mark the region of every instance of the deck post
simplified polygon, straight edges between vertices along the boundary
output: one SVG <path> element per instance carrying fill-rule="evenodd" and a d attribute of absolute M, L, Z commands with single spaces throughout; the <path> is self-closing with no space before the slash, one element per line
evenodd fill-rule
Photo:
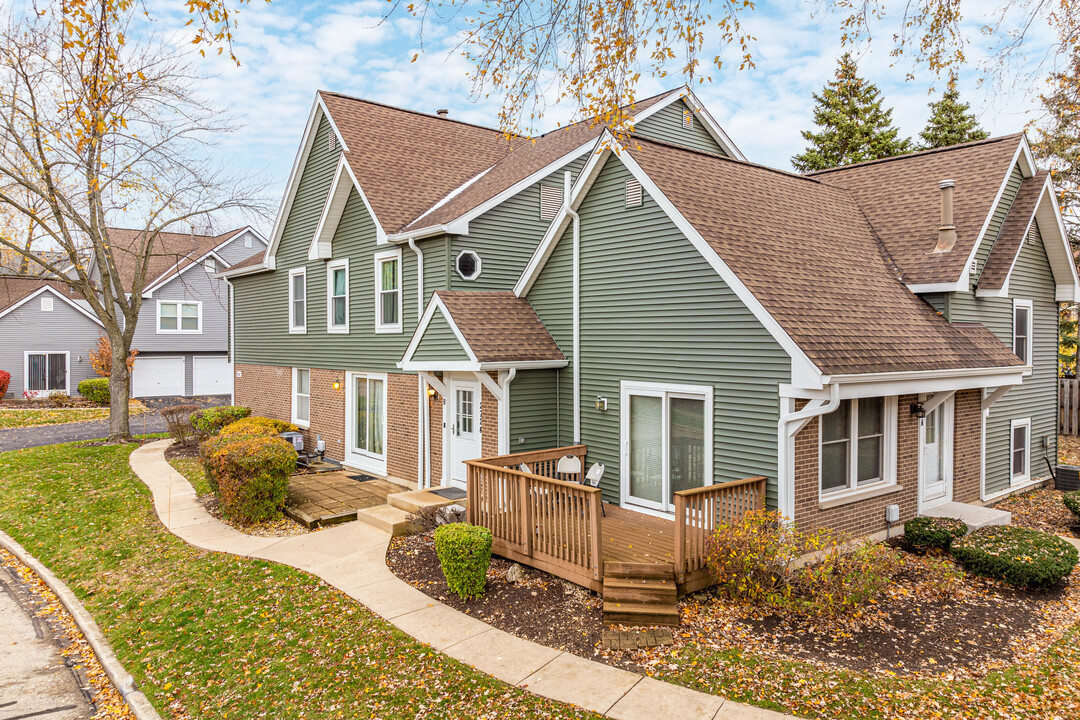
<path fill-rule="evenodd" d="M 589 506 L 590 526 L 590 550 L 592 557 L 593 580 L 602 581 L 603 577 L 602 536 L 602 525 L 603 501 L 602 492 L 598 489 L 591 493 Z"/>
<path fill-rule="evenodd" d="M 675 569 L 676 583 L 684 582 L 686 570 L 686 533 L 687 499 L 685 495 L 675 493 L 675 536 L 673 557 Z"/>
<path fill-rule="evenodd" d="M 533 537 L 535 532 L 532 519 L 532 503 L 528 477 L 520 474 L 517 478 L 518 495 L 521 511 L 520 515 L 522 519 L 521 538 L 524 553 L 531 558 L 533 553 Z"/>
<path fill-rule="evenodd" d="M 466 522 L 470 524 L 476 524 L 476 520 L 477 516 L 474 508 L 474 504 L 477 499 L 477 493 L 478 487 L 475 479 L 476 467 L 470 463 L 466 462 L 467 469 L 466 480 Z"/>

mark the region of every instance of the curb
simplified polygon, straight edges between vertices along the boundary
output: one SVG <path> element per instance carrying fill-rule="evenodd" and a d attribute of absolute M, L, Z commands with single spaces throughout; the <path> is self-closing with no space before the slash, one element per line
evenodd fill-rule
<path fill-rule="evenodd" d="M 0 545 L 37 574 L 57 597 L 71 616 L 90 645 L 110 680 L 138 720 L 161 720 L 161 717 L 148 700 L 142 691 L 138 690 L 133 676 L 124 669 L 98 625 L 70 589 L 47 568 L 6 533 L 0 530 Z"/>

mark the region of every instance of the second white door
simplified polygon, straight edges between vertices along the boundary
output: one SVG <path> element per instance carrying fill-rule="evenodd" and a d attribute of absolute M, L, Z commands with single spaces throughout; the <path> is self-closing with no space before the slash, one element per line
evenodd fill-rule
<path fill-rule="evenodd" d="M 952 497 L 953 398 L 951 397 L 926 414 L 920 424 L 920 506 L 924 508 L 950 501 Z"/>
<path fill-rule="evenodd" d="M 449 460 L 451 485 L 465 488 L 467 467 L 463 462 L 481 457 L 480 385 L 477 381 L 452 379 L 450 385 L 450 425 Z"/>

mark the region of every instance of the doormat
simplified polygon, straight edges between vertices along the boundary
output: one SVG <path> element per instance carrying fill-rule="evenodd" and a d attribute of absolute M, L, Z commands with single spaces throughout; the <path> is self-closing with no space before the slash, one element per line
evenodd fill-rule
<path fill-rule="evenodd" d="M 354 480 L 358 482 L 365 482 L 375 480 L 379 478 L 371 475 L 365 474 L 358 474 L 356 475 L 352 475 L 346 476 L 350 479 Z"/>
<path fill-rule="evenodd" d="M 451 487 L 444 488 L 436 489 L 429 491 L 434 494 L 446 499 L 456 500 L 465 498 L 468 494 L 459 488 Z"/>

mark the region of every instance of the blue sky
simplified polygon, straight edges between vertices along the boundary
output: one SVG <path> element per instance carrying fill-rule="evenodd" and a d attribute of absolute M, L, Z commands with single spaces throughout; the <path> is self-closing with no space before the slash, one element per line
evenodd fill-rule
<path fill-rule="evenodd" d="M 499 102 L 494 98 L 471 102 L 467 63 L 454 48 L 459 26 L 429 25 L 421 52 L 416 21 L 404 16 L 381 22 L 386 0 L 332 3 L 278 0 L 268 4 L 255 0 L 237 11 L 235 51 L 241 62 L 239 68 L 224 58 L 196 59 L 197 68 L 208 75 L 203 90 L 213 104 L 230 108 L 241 118 L 243 128 L 221 142 L 219 151 L 238 171 L 264 174 L 277 201 L 283 190 L 316 89 L 327 89 L 426 112 L 448 107 L 453 118 L 486 125 L 494 124 Z M 693 89 L 750 160 L 790 170 L 789 158 L 805 147 L 798 131 L 811 127 L 812 94 L 832 77 L 841 48 L 836 16 L 812 19 L 812 6 L 798 0 L 761 3 L 745 25 L 757 39 L 753 49 L 756 67 L 738 71 L 736 62 L 712 73 L 713 82 Z M 1037 109 L 1037 85 L 1015 77 L 979 85 L 980 69 L 995 38 L 979 31 L 997 3 L 965 0 L 968 66 L 959 78 L 962 96 L 971 103 L 983 126 L 995 135 L 1021 131 Z M 869 47 L 857 48 L 861 73 L 881 88 L 887 105 L 895 108 L 894 119 L 905 134 L 915 136 L 928 118 L 929 88 L 945 84 L 926 71 L 917 71 L 914 80 L 905 80 L 910 64 L 892 65 L 889 42 L 895 28 L 879 22 Z M 1029 55 L 1018 70 L 1036 68 L 1052 39 L 1048 29 L 1037 24 L 1030 31 Z M 177 0 L 155 0 L 151 12 L 161 26 L 180 27 L 183 15 Z M 662 80 L 643 76 L 639 96 L 644 97 L 682 83 L 681 78 L 671 76 Z M 540 123 L 543 130 L 574 119 L 574 108 L 554 107 Z M 711 58 L 721 46 L 710 40 L 702 56 Z"/>

